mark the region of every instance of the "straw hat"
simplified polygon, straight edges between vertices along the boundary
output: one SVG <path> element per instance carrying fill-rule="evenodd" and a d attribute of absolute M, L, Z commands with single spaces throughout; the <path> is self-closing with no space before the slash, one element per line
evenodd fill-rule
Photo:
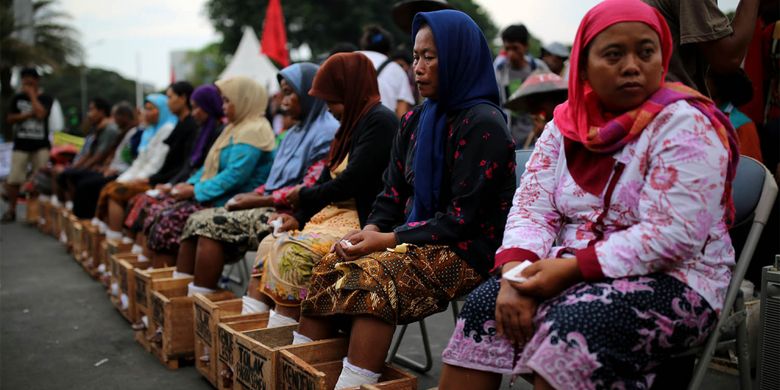
<path fill-rule="evenodd" d="M 537 99 L 549 96 L 561 100 L 566 100 L 568 88 L 566 81 L 558 75 L 551 72 L 535 72 L 528 77 L 515 92 L 510 97 L 503 106 L 514 111 L 527 111 L 527 103 L 529 99 Z"/>

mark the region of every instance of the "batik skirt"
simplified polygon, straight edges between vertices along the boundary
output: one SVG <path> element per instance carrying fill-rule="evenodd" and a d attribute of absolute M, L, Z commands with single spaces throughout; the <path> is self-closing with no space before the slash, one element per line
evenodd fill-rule
<path fill-rule="evenodd" d="M 606 280 L 595 283 L 579 283 L 554 298 L 540 304 L 534 319 L 535 334 L 526 345 L 515 347 L 505 338 L 496 334 L 495 306 L 500 284 L 499 279 L 493 278 L 481 285 L 468 296 L 448 345 L 442 355 L 443 362 L 455 366 L 510 375 L 534 373 L 540 375 L 556 389 L 605 389 L 650 388 L 655 376 L 655 368 L 671 356 L 703 344 L 717 321 L 717 314 L 699 294 L 675 278 L 661 273 L 650 275 Z"/>
<path fill-rule="evenodd" d="M 314 267 L 308 297 L 301 303 L 302 314 L 309 316 L 348 315 L 371 315 L 393 325 L 412 323 L 446 309 L 450 301 L 469 292 L 483 280 L 476 270 L 463 260 L 447 246 L 437 245 L 416 246 L 408 245 L 405 252 L 387 250 L 373 253 L 353 261 L 345 261 L 334 254 L 327 255 Z"/>
<path fill-rule="evenodd" d="M 146 191 L 151 188 L 148 184 L 135 182 L 124 183 L 116 181 L 112 181 L 105 185 L 101 190 L 96 210 L 96 217 L 100 219 L 104 219 L 107 217 L 109 200 L 113 200 L 120 203 L 124 208 L 133 197 Z"/>
<path fill-rule="evenodd" d="M 234 211 L 228 211 L 223 207 L 200 210 L 190 216 L 182 233 L 181 240 L 190 239 L 196 237 L 205 237 L 222 243 L 225 250 L 225 258 L 227 263 L 232 263 L 242 258 L 248 250 L 253 250 L 258 247 L 259 243 L 269 232 L 268 218 L 274 212 L 274 208 L 258 208 Z"/>

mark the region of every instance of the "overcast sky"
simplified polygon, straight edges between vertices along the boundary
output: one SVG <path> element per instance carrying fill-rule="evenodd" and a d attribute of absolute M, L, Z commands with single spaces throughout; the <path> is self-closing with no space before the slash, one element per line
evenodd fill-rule
<path fill-rule="evenodd" d="M 173 50 L 199 48 L 220 38 L 205 15 L 204 6 L 206 0 L 105 0 L 99 3 L 92 0 L 61 0 L 61 7 L 73 16 L 73 24 L 81 33 L 81 41 L 85 48 L 86 56 L 85 60 L 88 65 L 114 70 L 129 78 L 134 78 L 138 75 L 136 56 L 140 57 L 140 78 L 159 87 L 166 85 L 170 78 L 169 53 Z M 581 17 L 599 0 L 475 0 L 487 10 L 500 28 L 515 23 L 524 23 L 532 33 L 547 43 L 551 41 L 571 43 Z M 723 10 L 734 10 L 739 0 L 720 0 L 719 4 Z"/>

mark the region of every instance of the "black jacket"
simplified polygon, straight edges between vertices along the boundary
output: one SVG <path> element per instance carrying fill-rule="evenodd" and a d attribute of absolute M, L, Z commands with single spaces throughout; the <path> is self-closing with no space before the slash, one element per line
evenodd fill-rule
<path fill-rule="evenodd" d="M 382 105 L 378 104 L 359 120 L 353 131 L 347 166 L 345 170 L 336 178 L 332 178 L 329 170 L 325 169 L 315 185 L 307 188 L 301 188 L 300 193 L 301 208 L 294 215 L 302 227 L 312 216 L 331 203 L 355 199 L 361 226 L 364 226 L 376 197 L 382 189 L 382 174 L 388 164 L 393 140 L 397 131 L 398 121 L 394 113 Z"/>

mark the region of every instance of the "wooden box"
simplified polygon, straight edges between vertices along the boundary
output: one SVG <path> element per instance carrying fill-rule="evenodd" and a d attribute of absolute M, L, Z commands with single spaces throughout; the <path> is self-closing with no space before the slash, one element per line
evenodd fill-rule
<path fill-rule="evenodd" d="M 71 249 L 73 257 L 78 261 L 82 262 L 87 261 L 89 257 L 84 249 L 84 229 L 83 225 L 75 216 L 71 215 L 70 219 L 68 235 L 68 242 Z"/>
<path fill-rule="evenodd" d="M 343 359 L 348 353 L 348 339 L 338 339 L 338 341 L 325 344 L 321 341 L 298 345 L 286 349 L 280 352 L 277 372 L 278 390 L 295 390 L 299 389 L 328 390 L 333 389 L 342 370 Z M 387 364 L 383 371 L 378 383 L 370 386 L 374 389 L 395 390 L 413 390 L 417 388 L 416 377 Z"/>
<path fill-rule="evenodd" d="M 25 220 L 27 224 L 34 225 L 38 225 L 40 216 L 40 208 L 41 206 L 38 197 L 28 197 L 26 200 L 26 211 Z"/>
<path fill-rule="evenodd" d="M 222 322 L 218 324 L 215 349 L 217 353 L 216 382 L 217 389 L 222 390 L 232 390 L 236 361 L 237 361 L 236 342 L 237 334 L 248 331 L 252 331 L 266 328 L 268 320 L 268 313 L 257 313 L 251 314 L 221 317 Z"/>
<path fill-rule="evenodd" d="M 242 332 L 235 335 L 236 341 L 234 354 L 236 359 L 234 381 L 234 390 L 270 390 L 279 389 L 277 372 L 279 365 L 280 352 L 293 347 L 293 331 L 297 329 L 298 325 L 293 325 Z M 329 349 L 334 345 L 347 342 L 343 339 L 329 339 L 318 341 L 319 345 L 325 349 Z"/>
<path fill-rule="evenodd" d="M 50 234 L 52 229 L 52 219 L 51 221 L 52 213 L 52 209 L 54 208 L 49 200 L 42 200 L 40 203 L 40 215 L 38 225 L 40 231 L 45 234 Z"/>
<path fill-rule="evenodd" d="M 176 267 L 165 267 L 167 268 L 151 269 L 135 269 L 135 302 L 137 307 L 142 310 L 148 312 L 150 308 L 152 291 L 158 282 L 172 278 Z M 166 281 L 166 285 L 172 283 Z M 186 280 L 191 281 L 192 277 Z M 154 289 L 159 289 L 162 287 L 158 287 Z"/>
<path fill-rule="evenodd" d="M 111 295 L 110 299 L 112 303 L 122 315 L 125 318 L 132 324 L 136 322 L 140 319 L 135 303 L 135 278 L 134 269 L 139 266 L 137 256 L 130 254 L 120 254 L 112 256 L 117 272 L 116 282 L 118 285 L 119 293 L 117 296 Z"/>
<path fill-rule="evenodd" d="M 83 225 L 86 226 L 87 244 L 87 248 L 88 256 L 92 258 L 99 263 L 105 263 L 110 269 L 110 258 L 105 257 L 104 255 L 107 250 L 107 245 L 105 242 L 105 235 L 100 233 L 98 227 L 89 223 Z"/>
<path fill-rule="evenodd" d="M 153 338 L 152 351 L 164 365 L 172 369 L 178 368 L 178 360 L 182 358 L 191 358 L 194 353 L 194 317 L 193 298 L 187 295 L 188 285 L 193 279 L 189 278 L 178 278 L 160 279 L 155 282 L 155 287 L 151 296 L 151 315 L 149 319 L 149 330 L 153 330 L 158 334 Z M 206 296 L 211 300 L 218 301 L 233 297 L 232 293 L 228 291 L 219 291 Z"/>
<path fill-rule="evenodd" d="M 49 232 L 51 236 L 55 238 L 55 239 L 59 239 L 60 235 L 61 221 L 60 222 L 61 211 L 61 207 L 52 206 L 49 211 L 50 212 L 51 228 Z"/>
<path fill-rule="evenodd" d="M 194 308 L 194 332 L 195 364 L 198 371 L 212 383 L 216 387 L 217 368 L 216 349 L 217 326 L 222 317 L 240 315 L 243 306 L 242 299 L 231 296 L 230 298 L 217 301 L 211 300 L 207 295 L 199 294 L 193 294 Z"/>
<path fill-rule="evenodd" d="M 123 243 L 119 240 L 110 240 L 106 239 L 104 247 L 105 251 L 103 255 L 105 259 L 110 259 L 112 255 L 119 253 L 126 253 L 131 252 L 132 244 L 127 244 Z M 103 261 L 102 258 L 99 262 Z"/>

